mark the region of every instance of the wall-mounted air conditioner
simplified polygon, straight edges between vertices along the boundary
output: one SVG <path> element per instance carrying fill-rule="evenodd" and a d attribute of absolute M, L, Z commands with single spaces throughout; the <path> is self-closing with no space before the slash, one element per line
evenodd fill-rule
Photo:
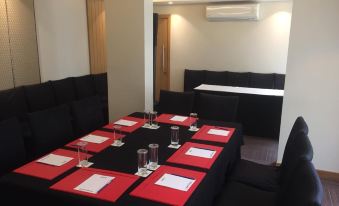
<path fill-rule="evenodd" d="M 255 3 L 253 4 L 235 4 L 219 5 L 207 6 L 206 9 L 206 16 L 209 21 L 217 21 L 238 20 L 259 20 L 260 16 L 260 5 L 259 3 Z"/>

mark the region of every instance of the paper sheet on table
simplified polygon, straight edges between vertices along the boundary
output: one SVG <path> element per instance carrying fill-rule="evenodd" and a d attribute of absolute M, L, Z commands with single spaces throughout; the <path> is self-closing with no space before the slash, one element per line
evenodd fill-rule
<path fill-rule="evenodd" d="M 176 121 L 183 122 L 188 118 L 184 116 L 180 116 L 176 115 L 177 116 L 174 116 L 169 120 L 174 121 Z"/>
<path fill-rule="evenodd" d="M 94 194 L 98 194 L 100 191 L 101 190 L 112 181 L 115 177 L 101 175 L 95 174 L 89 178 L 73 189 L 80 191 Z"/>
<path fill-rule="evenodd" d="M 73 160 L 73 158 L 59 155 L 51 154 L 48 155 L 38 160 L 37 161 L 37 162 L 54 166 L 61 166 L 67 163 L 72 160 Z"/>
<path fill-rule="evenodd" d="M 183 191 L 188 191 L 195 181 L 194 179 L 184 177 L 172 174 L 168 174 L 166 173 L 154 184 L 175 189 Z"/>
<path fill-rule="evenodd" d="M 95 135 L 89 134 L 91 135 L 88 135 L 80 139 L 82 141 L 90 142 L 91 143 L 100 144 L 108 140 L 110 138 Z"/>
<path fill-rule="evenodd" d="M 223 136 L 228 136 L 229 132 L 229 131 L 221 129 L 210 129 L 208 132 L 208 134 L 216 135 Z"/>
<path fill-rule="evenodd" d="M 185 154 L 187 155 L 199 157 L 205 158 L 209 158 L 209 159 L 213 158 L 213 157 L 216 152 L 215 150 L 206 149 L 202 148 L 198 148 L 192 147 L 190 148 L 189 149 Z"/>
<path fill-rule="evenodd" d="M 127 120 L 122 119 L 117 121 L 113 124 L 124 126 L 132 126 L 136 124 L 137 124 L 137 122 L 128 120 Z"/>

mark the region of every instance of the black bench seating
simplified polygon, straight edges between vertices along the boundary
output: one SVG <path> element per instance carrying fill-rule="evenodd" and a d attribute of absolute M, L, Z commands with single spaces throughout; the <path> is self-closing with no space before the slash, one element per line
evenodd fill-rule
<path fill-rule="evenodd" d="M 278 89 L 283 90 L 284 88 L 285 75 L 283 74 L 268 73 L 266 74 L 262 73 L 242 72 L 219 71 L 199 70 L 190 70 L 186 69 L 184 75 L 184 91 L 194 91 L 194 88 L 202 84 L 221 85 L 225 86 L 246 87 L 256 88 L 271 89 Z"/>

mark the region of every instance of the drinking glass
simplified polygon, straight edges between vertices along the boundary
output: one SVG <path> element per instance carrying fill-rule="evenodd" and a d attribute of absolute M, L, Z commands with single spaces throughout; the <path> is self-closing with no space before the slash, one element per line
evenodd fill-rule
<path fill-rule="evenodd" d="M 177 146 L 179 143 L 179 127 L 177 126 L 171 126 L 171 145 L 173 146 Z"/>
<path fill-rule="evenodd" d="M 159 145 L 157 144 L 149 144 L 149 151 L 150 155 L 149 162 L 149 169 L 151 170 L 155 170 L 157 168 L 158 164 L 158 151 Z"/>
<path fill-rule="evenodd" d="M 157 113 L 158 112 L 154 111 L 150 113 L 151 117 L 151 127 L 157 129 L 158 127 L 158 122 L 156 121 L 157 117 Z"/>
<path fill-rule="evenodd" d="M 190 127 L 191 132 L 192 131 L 196 131 L 198 129 L 197 126 L 197 117 L 198 117 L 197 113 L 190 113 L 190 119 L 194 119 L 195 117 L 196 121 L 194 121 Z"/>
<path fill-rule="evenodd" d="M 76 144 L 77 148 L 78 158 L 78 166 L 81 167 L 85 167 L 89 164 L 88 159 L 87 144 L 89 143 L 81 141 Z"/>
<path fill-rule="evenodd" d="M 121 135 L 121 126 L 119 125 L 115 125 L 113 126 L 114 132 L 114 144 L 117 146 L 121 146 L 123 143 Z"/>
<path fill-rule="evenodd" d="M 147 173 L 147 156 L 148 150 L 144 149 L 139 149 L 138 151 L 137 149 L 138 165 L 138 171 L 139 175 L 146 175 Z"/>
<path fill-rule="evenodd" d="M 149 127 L 150 125 L 150 112 L 146 110 L 144 112 L 144 125 L 145 127 Z"/>

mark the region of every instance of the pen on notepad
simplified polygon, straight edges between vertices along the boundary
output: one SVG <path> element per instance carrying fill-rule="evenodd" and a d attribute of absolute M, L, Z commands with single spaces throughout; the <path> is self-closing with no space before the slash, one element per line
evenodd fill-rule
<path fill-rule="evenodd" d="M 193 147 L 191 148 L 194 148 L 204 150 L 211 151 L 215 152 L 215 150 L 205 148 Z"/>
<path fill-rule="evenodd" d="M 188 177 L 175 174 L 169 174 L 171 175 L 179 177 L 188 179 L 192 180 L 196 180 L 195 179 Z"/>

